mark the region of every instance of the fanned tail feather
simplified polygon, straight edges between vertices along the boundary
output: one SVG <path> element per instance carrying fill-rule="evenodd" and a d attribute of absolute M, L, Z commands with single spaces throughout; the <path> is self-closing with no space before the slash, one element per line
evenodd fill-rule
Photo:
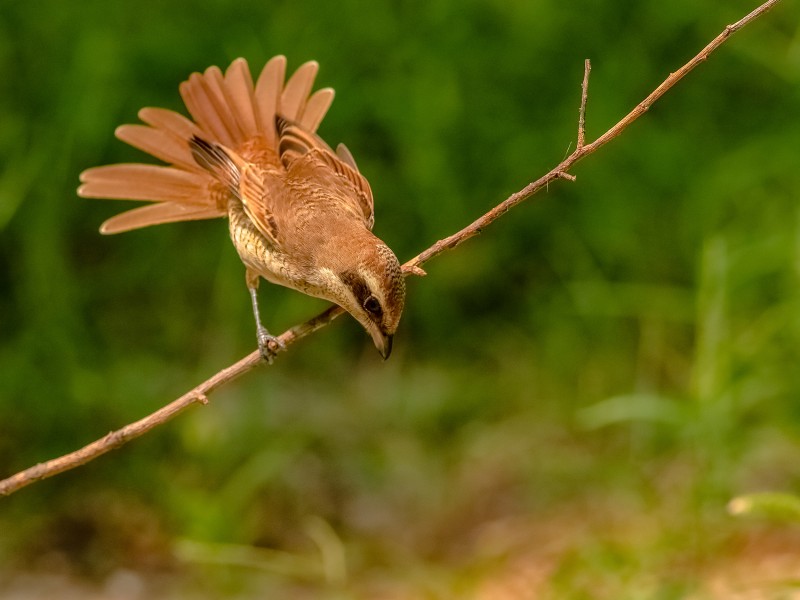
<path fill-rule="evenodd" d="M 86 170 L 81 177 L 84 182 L 78 190 L 80 196 L 94 198 L 125 199 L 164 202 L 170 201 L 188 204 L 208 204 L 206 196 L 207 176 L 177 168 L 135 163 L 102 166 Z"/>
<path fill-rule="evenodd" d="M 334 97 L 333 89 L 327 88 L 311 93 L 318 67 L 315 61 L 306 62 L 285 82 L 286 58 L 278 55 L 267 62 L 254 85 L 247 61 L 242 58 L 236 59 L 224 73 L 217 67 L 210 67 L 203 73 L 194 73 L 178 88 L 193 121 L 169 109 L 143 108 L 138 114 L 144 124 L 123 125 L 114 132 L 119 139 L 165 162 L 168 166 L 137 164 L 111 165 L 89 169 L 82 173 L 78 194 L 83 197 L 140 200 L 158 203 L 123 212 L 101 225 L 102 233 L 116 233 L 162 223 L 226 216 L 228 191 L 226 185 L 199 164 L 190 146 L 190 139 L 199 138 L 230 148 L 248 158 L 246 148 L 254 145 L 259 147 L 260 155 L 280 165 L 276 117 L 280 116 L 293 122 L 312 135 L 316 132 Z"/>
<path fill-rule="evenodd" d="M 105 221 L 101 226 L 100 231 L 104 234 L 116 234 L 144 227 L 144 226 L 194 220 L 199 220 L 215 218 L 221 216 L 217 207 L 175 203 L 177 202 L 161 202 L 142 206 L 122 213 Z"/>

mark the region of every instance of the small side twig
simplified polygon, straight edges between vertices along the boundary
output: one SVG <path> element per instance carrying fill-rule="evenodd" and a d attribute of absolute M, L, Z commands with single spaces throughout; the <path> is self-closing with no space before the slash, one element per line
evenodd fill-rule
<path fill-rule="evenodd" d="M 728 26 L 692 59 L 665 79 L 657 88 L 616 124 L 590 144 L 585 144 L 585 116 L 588 97 L 588 84 L 591 67 L 589 61 L 585 60 L 576 149 L 548 173 L 529 184 L 456 233 L 437 242 L 404 264 L 403 269 L 407 275 L 425 275 L 421 265 L 473 237 L 516 205 L 527 199 L 557 179 L 576 180 L 568 172 L 579 160 L 591 154 L 617 136 L 649 109 L 651 105 L 704 60 L 733 34 L 772 8 L 781 0 L 768 0 L 740 20 Z M 34 482 L 82 465 L 138 437 L 171 419 L 194 404 L 207 404 L 209 393 L 237 378 L 262 363 L 259 352 L 255 351 L 233 365 L 224 369 L 171 403 L 149 415 L 71 453 L 34 466 L 0 481 L 0 495 L 8 495 Z M 284 350 L 297 341 L 325 326 L 344 312 L 339 306 L 332 306 L 317 316 L 284 332 L 279 338 L 284 344 Z"/>
<path fill-rule="evenodd" d="M 579 151 L 585 146 L 585 120 L 586 108 L 588 97 L 588 91 L 589 77 L 591 69 L 591 64 L 589 59 L 586 59 L 584 65 L 584 76 L 581 88 L 582 89 L 579 113 L 577 140 L 576 150 Z"/>

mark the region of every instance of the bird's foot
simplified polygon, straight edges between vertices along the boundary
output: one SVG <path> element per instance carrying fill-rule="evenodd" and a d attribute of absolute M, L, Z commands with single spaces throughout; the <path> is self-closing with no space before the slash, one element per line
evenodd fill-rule
<path fill-rule="evenodd" d="M 279 338 L 270 334 L 265 327 L 261 326 L 257 330 L 258 347 L 261 357 L 269 364 L 271 364 L 279 351 L 284 350 L 286 346 Z"/>

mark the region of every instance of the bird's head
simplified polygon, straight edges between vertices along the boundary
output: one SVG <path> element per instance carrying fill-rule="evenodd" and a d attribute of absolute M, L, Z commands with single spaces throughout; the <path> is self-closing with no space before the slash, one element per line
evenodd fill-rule
<path fill-rule="evenodd" d="M 335 301 L 360 322 L 372 338 L 377 349 L 383 358 L 387 359 L 391 353 L 393 336 L 396 331 L 404 308 L 405 292 L 404 276 L 398 260 L 392 251 L 380 240 L 371 235 L 368 240 L 353 253 L 348 252 L 349 260 L 343 260 L 331 274 L 335 278 L 334 285 Z"/>

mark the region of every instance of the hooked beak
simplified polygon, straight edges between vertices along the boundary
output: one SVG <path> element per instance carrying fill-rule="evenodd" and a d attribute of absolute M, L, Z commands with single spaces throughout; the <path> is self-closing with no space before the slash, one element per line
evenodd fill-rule
<path fill-rule="evenodd" d="M 370 331 L 374 343 L 378 351 L 384 360 L 387 360 L 391 354 L 393 341 L 393 335 L 388 335 L 376 330 Z"/>

